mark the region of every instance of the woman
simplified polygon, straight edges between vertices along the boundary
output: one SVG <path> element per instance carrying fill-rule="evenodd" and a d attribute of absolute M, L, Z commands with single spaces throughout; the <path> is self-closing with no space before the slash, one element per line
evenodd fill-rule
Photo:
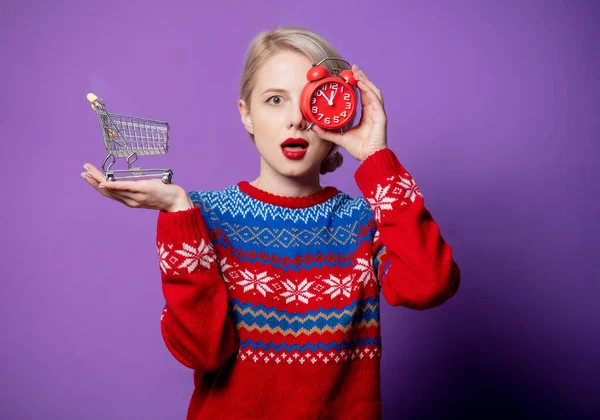
<path fill-rule="evenodd" d="M 326 57 L 340 57 L 336 50 L 318 34 L 299 28 L 286 27 L 257 35 L 248 49 L 238 105 L 242 122 L 260 154 L 260 175 L 251 182 L 243 181 L 221 190 L 185 192 L 181 187 L 156 180 L 106 183 L 102 173 L 87 163 L 84 178 L 105 196 L 131 207 L 158 209 L 157 243 L 165 304 L 160 324 L 166 346 L 176 359 L 194 371 L 194 388 L 187 419 L 260 417 L 309 419 L 318 418 L 381 418 L 380 371 L 381 341 L 379 321 L 379 291 L 391 305 L 423 310 L 442 304 L 456 293 L 461 278 L 450 247 L 443 239 L 413 179 L 387 145 L 387 120 L 380 91 L 357 66 L 351 67 L 360 91 L 362 114 L 360 124 L 341 135 L 314 126 L 309 130 L 298 105 L 309 68 Z M 332 186 L 321 187 L 318 175 L 335 170 L 342 162 L 339 146 L 361 162 L 354 177 L 364 197 L 352 198 Z"/>

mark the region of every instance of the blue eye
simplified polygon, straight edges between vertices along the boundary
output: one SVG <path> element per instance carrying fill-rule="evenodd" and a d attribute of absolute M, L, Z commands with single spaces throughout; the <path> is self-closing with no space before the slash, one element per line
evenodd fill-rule
<path fill-rule="evenodd" d="M 280 95 L 276 95 L 267 99 L 267 103 L 270 103 L 276 105 L 280 103 L 283 99 Z M 278 101 L 277 102 L 273 102 L 272 99 L 278 99 Z"/>

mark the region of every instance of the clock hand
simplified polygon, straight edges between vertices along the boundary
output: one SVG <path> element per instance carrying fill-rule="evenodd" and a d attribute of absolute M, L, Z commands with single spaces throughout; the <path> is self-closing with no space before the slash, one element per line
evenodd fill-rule
<path fill-rule="evenodd" d="M 328 101 L 330 106 L 333 106 L 333 100 L 337 92 L 337 90 L 332 90 L 331 96 Z"/>
<path fill-rule="evenodd" d="M 317 96 L 321 95 L 320 96 L 324 97 L 328 104 L 328 105 L 332 106 L 333 104 L 329 98 L 324 94 L 322 90 L 320 90 L 317 92 Z"/>

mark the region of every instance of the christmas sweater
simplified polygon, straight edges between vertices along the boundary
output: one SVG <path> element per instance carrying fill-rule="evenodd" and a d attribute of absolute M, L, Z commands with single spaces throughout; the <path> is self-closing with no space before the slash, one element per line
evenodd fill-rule
<path fill-rule="evenodd" d="M 423 198 L 414 180 L 388 147 L 369 156 L 355 171 L 355 181 L 365 197 L 353 198 L 331 186 L 306 197 L 283 197 L 263 191 L 244 181 L 218 191 L 193 191 L 188 193 L 194 205 L 192 209 L 169 213 L 159 212 L 156 238 L 165 304 L 161 318 L 161 330 L 167 349 L 181 364 L 194 370 L 194 386 L 186 419 L 238 419 L 242 418 L 303 419 L 381 419 L 380 360 L 382 354 L 380 330 L 380 293 L 390 305 L 422 310 L 440 305 L 456 293 L 460 279 L 459 269 L 452 256 L 452 250 L 442 237 L 438 226 L 424 205 Z"/>

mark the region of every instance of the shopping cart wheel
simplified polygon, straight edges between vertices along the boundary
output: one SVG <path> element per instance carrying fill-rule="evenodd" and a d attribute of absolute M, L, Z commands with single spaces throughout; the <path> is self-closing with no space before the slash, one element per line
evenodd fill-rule
<path fill-rule="evenodd" d="M 170 184 L 172 179 L 172 175 L 173 175 L 172 171 L 167 172 L 163 173 L 162 180 L 162 182 L 166 184 Z"/>

